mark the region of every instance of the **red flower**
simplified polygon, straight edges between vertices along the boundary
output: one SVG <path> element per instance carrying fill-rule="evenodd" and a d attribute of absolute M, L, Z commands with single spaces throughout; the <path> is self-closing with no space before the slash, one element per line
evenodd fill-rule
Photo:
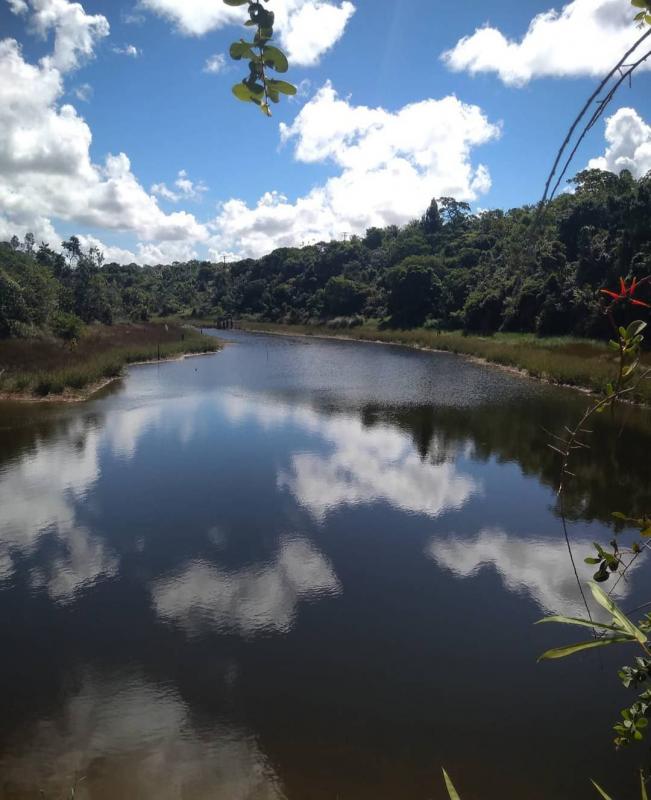
<path fill-rule="evenodd" d="M 643 301 L 634 298 L 634 294 L 638 286 L 637 278 L 633 278 L 631 284 L 627 287 L 625 280 L 620 277 L 620 291 L 616 292 L 605 289 L 601 289 L 600 292 L 612 298 L 616 302 L 624 301 L 628 300 L 633 305 L 651 308 L 651 305 Z"/>

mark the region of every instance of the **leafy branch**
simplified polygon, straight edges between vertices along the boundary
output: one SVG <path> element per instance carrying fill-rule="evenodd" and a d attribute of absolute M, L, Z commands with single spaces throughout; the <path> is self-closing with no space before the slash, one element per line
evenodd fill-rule
<path fill-rule="evenodd" d="M 562 658 L 584 650 L 623 643 L 635 643 L 643 649 L 643 656 L 636 659 L 634 666 L 624 666 L 618 674 L 625 688 L 637 687 L 651 678 L 651 652 L 646 634 L 651 630 L 651 614 L 647 614 L 636 626 L 617 606 L 612 599 L 613 592 L 642 552 L 651 548 L 644 540 L 651 538 L 651 518 L 645 514 L 640 519 L 617 511 L 613 517 L 639 530 L 643 541 L 634 541 L 629 548 L 621 548 L 616 538 L 610 542 L 610 550 L 595 542 L 596 555 L 585 558 L 585 562 L 598 567 L 593 579 L 599 583 L 606 583 L 612 575 L 618 574 L 618 579 L 607 594 L 595 583 L 589 585 L 596 602 L 610 613 L 613 622 L 607 624 L 594 621 L 586 603 L 588 619 L 553 616 L 541 621 L 567 624 L 589 628 L 594 632 L 592 640 L 549 650 L 541 656 L 542 660 Z M 606 289 L 600 291 L 611 300 L 604 312 L 615 334 L 609 345 L 617 354 L 618 369 L 615 380 L 606 387 L 605 396 L 589 407 L 574 429 L 567 429 L 568 437 L 554 437 L 558 444 L 549 445 L 562 456 L 559 496 L 563 515 L 562 501 L 566 484 L 574 474 L 569 468 L 574 451 L 589 447 L 585 440 L 586 435 L 592 432 L 585 426 L 592 416 L 609 408 L 614 409 L 617 402 L 632 395 L 641 382 L 651 377 L 651 369 L 641 369 L 641 356 L 646 322 L 637 319 L 626 327 L 616 325 L 615 312 L 621 304 L 650 308 L 649 304 L 635 296 L 639 287 L 649 283 L 648 277 L 639 282 L 634 278 L 629 284 L 621 278 L 618 292 Z M 633 704 L 621 712 L 621 718 L 614 726 L 616 748 L 643 739 L 651 713 L 651 688 L 641 693 Z M 572 551 L 566 531 L 566 538 L 573 565 Z M 604 791 L 598 788 L 603 798 L 608 798 Z"/>
<path fill-rule="evenodd" d="M 233 86 L 232 92 L 239 100 L 256 104 L 267 117 L 272 115 L 270 103 L 279 103 L 280 95 L 293 96 L 298 92 L 292 83 L 270 77 L 269 70 L 273 70 L 278 73 L 285 73 L 289 70 L 288 58 L 282 50 L 271 43 L 273 38 L 275 15 L 256 0 L 223 0 L 227 6 L 248 6 L 249 19 L 245 22 L 245 26 L 257 29 L 252 42 L 241 39 L 230 46 L 230 56 L 237 61 L 249 59 L 249 75 Z"/>

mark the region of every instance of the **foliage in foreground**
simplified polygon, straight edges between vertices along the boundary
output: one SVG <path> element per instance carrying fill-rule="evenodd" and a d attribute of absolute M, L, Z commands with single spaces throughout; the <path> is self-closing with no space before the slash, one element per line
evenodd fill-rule
<path fill-rule="evenodd" d="M 233 85 L 233 93 L 239 100 L 257 105 L 265 115 L 271 116 L 270 103 L 278 103 L 281 95 L 292 96 L 297 93 L 296 87 L 288 82 L 270 77 L 269 70 L 273 70 L 279 73 L 286 73 L 289 67 L 287 57 L 283 51 L 271 43 L 273 38 L 275 17 L 274 12 L 267 9 L 257 0 L 224 0 L 225 4 L 232 7 L 247 6 L 249 18 L 244 24 L 248 27 L 256 30 L 252 41 L 241 39 L 230 46 L 230 55 L 236 62 L 246 58 L 249 63 L 249 74 L 239 83 Z"/>

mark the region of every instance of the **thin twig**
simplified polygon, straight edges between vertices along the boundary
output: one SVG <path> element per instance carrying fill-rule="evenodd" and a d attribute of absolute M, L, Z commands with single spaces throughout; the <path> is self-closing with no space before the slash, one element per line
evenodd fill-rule
<path fill-rule="evenodd" d="M 539 205 L 539 211 L 543 208 L 549 197 L 549 192 L 551 184 L 563 156 L 578 126 L 590 107 L 611 79 L 627 61 L 629 57 L 651 34 L 651 28 L 644 33 L 622 57 L 619 61 L 600 83 L 596 89 L 589 97 L 578 115 L 570 127 L 566 136 L 558 152 L 550 173 L 546 181 L 544 193 Z"/>
<path fill-rule="evenodd" d="M 586 136 L 596 123 L 603 115 L 606 109 L 610 104 L 621 85 L 626 79 L 631 77 L 634 71 L 642 64 L 651 57 L 651 49 L 627 69 L 620 77 L 599 104 L 589 121 L 585 126 L 581 134 L 575 144 L 549 196 L 549 200 L 553 199 L 574 158 Z M 645 34 L 644 38 L 651 34 L 651 30 Z"/>

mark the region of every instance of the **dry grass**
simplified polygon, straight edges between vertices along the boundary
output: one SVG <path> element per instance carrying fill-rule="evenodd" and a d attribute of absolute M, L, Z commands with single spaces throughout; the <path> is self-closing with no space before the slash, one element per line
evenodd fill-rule
<path fill-rule="evenodd" d="M 126 364 L 173 357 L 186 353 L 214 352 L 221 345 L 213 338 L 203 336 L 198 332 L 175 323 L 144 323 L 89 327 L 74 345 L 56 339 L 0 340 L 0 392 L 7 394 L 40 396 L 59 395 L 69 392 L 78 392 L 120 375 Z"/>
<path fill-rule="evenodd" d="M 604 343 L 570 337 L 541 338 L 528 334 L 498 334 L 487 337 L 470 335 L 454 332 L 438 332 L 425 329 L 403 330 L 381 330 L 372 325 L 337 331 L 327 327 L 291 326 L 247 321 L 241 325 L 251 331 L 337 337 L 359 340 L 383 342 L 428 349 L 446 351 L 480 358 L 493 363 L 522 371 L 532 376 L 549 382 L 583 388 L 600 393 L 616 372 L 612 351 Z M 640 402 L 651 403 L 651 380 L 639 387 L 634 399 Z M 648 356 L 644 359 L 646 366 L 651 367 L 651 360 Z"/>

